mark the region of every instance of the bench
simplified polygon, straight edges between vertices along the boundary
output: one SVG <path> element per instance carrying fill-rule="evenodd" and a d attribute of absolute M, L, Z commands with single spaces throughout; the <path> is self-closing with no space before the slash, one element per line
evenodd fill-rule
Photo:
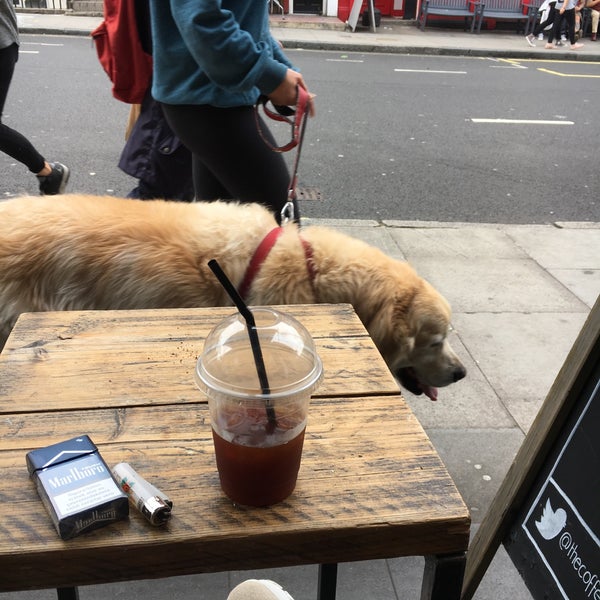
<path fill-rule="evenodd" d="M 537 16 L 539 4 L 536 0 L 531 1 L 515 0 L 482 0 L 481 6 L 478 12 L 478 20 L 476 26 L 477 33 L 480 32 L 482 23 L 484 19 L 491 19 L 505 21 L 515 21 L 517 24 L 517 34 L 521 29 L 525 34 L 531 30 Z"/>
<path fill-rule="evenodd" d="M 470 30 L 473 34 L 477 19 L 478 9 L 481 4 L 479 0 L 423 0 L 421 4 L 418 18 L 416 24 L 424 32 L 428 16 L 432 15 L 446 17 L 464 17 L 465 21 L 465 31 L 468 27 L 468 22 L 470 18 Z"/>

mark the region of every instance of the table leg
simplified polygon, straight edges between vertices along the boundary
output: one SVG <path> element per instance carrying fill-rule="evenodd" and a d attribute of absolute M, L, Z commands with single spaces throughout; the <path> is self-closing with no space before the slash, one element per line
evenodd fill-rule
<path fill-rule="evenodd" d="M 425 569 L 421 593 L 421 600 L 460 600 L 466 561 L 466 553 L 459 553 L 461 554 L 425 556 Z"/>
<path fill-rule="evenodd" d="M 338 567 L 337 563 L 332 563 L 330 564 L 323 564 L 319 565 L 318 592 L 317 600 L 336 600 L 337 573 Z"/>
<path fill-rule="evenodd" d="M 57 588 L 57 594 L 58 600 L 79 600 L 79 595 L 77 587 L 70 587 L 68 588 Z"/>

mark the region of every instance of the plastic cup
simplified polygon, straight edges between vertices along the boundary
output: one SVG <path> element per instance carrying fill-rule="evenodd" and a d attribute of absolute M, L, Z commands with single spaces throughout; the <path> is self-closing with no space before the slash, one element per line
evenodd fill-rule
<path fill-rule="evenodd" d="M 207 396 L 217 465 L 221 486 L 225 494 L 237 504 L 251 506 L 268 506 L 286 499 L 294 491 L 300 465 L 310 397 L 322 378 L 322 364 L 309 333 L 298 321 L 290 316 L 270 308 L 252 308 L 270 390 L 268 394 L 262 391 L 245 319 L 238 312 L 217 325 L 206 339 L 203 352 L 197 363 L 195 375 L 198 386 Z"/>

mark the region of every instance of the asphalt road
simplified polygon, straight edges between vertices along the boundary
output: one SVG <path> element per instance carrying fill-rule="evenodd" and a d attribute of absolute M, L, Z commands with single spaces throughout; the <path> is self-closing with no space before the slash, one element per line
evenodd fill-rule
<path fill-rule="evenodd" d="M 302 201 L 303 215 L 315 217 L 517 223 L 540 223 L 556 221 L 600 221 L 599 128 L 596 109 L 600 63 L 499 60 L 480 58 L 290 51 L 289 56 L 302 70 L 317 99 L 317 116 L 308 123 L 299 170 L 300 187 L 321 192 L 322 200 Z M 111 98 L 109 80 L 100 68 L 89 38 L 23 35 L 20 57 L 2 121 L 26 134 L 49 160 L 65 161 L 73 170 L 69 191 L 125 195 L 135 182 L 116 168 L 129 107 Z M 4 155 L 0 156 L 0 197 L 37 192 L 36 182 L 22 166 Z M 276 134 L 282 139 L 290 132 L 277 125 Z"/>

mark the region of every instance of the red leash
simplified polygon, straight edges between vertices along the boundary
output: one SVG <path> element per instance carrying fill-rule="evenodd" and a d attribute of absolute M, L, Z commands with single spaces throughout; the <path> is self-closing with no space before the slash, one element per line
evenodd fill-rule
<path fill-rule="evenodd" d="M 281 212 L 282 224 L 294 219 L 294 206 L 293 202 L 296 198 L 297 174 L 301 149 L 307 122 L 309 105 L 311 100 L 309 93 L 303 87 L 297 86 L 297 96 L 295 109 L 285 106 L 278 106 L 272 105 L 273 109 L 269 107 L 269 99 L 265 96 L 261 96 L 255 106 L 255 118 L 258 131 L 265 143 L 275 152 L 286 152 L 297 147 L 297 151 L 292 175 L 288 192 L 288 201 Z M 265 260 L 284 230 L 284 227 L 276 227 L 265 236 L 255 251 L 252 257 L 238 291 L 242 297 L 246 300 L 252 283 Z M 288 123 L 291 127 L 291 140 L 282 146 L 274 146 L 264 135 L 259 114 L 259 106 L 262 106 L 265 115 L 273 120 Z M 309 280 L 316 300 L 316 293 L 314 285 L 316 275 L 312 248 L 308 242 L 300 237 L 300 241 L 304 251 Z"/>
<path fill-rule="evenodd" d="M 297 85 L 297 97 L 295 110 L 287 106 L 274 106 L 274 111 L 268 106 L 269 100 L 266 96 L 261 96 L 255 106 L 255 117 L 258 130 L 263 140 L 273 151 L 282 153 L 297 147 L 297 151 L 292 175 L 288 192 L 288 202 L 282 211 L 282 217 L 283 223 L 294 218 L 293 211 L 293 202 L 296 198 L 297 175 L 302 144 L 306 127 L 309 106 L 311 99 L 309 93 L 303 88 Z M 288 123 L 291 127 L 291 140 L 282 146 L 275 146 L 267 140 L 263 132 L 259 115 L 259 106 L 262 106 L 266 116 L 273 120 Z"/>

